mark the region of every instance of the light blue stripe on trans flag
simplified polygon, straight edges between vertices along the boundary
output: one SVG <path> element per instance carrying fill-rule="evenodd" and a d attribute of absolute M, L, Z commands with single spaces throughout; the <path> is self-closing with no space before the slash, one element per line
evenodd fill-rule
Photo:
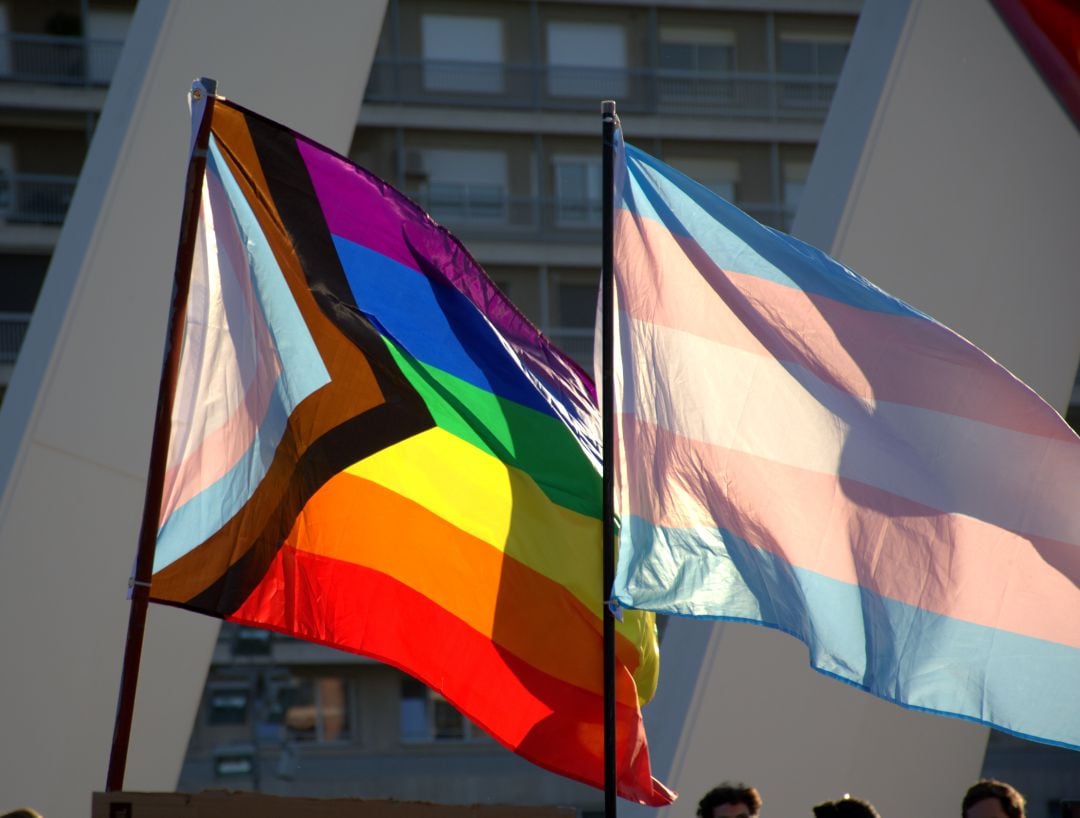
<path fill-rule="evenodd" d="M 300 402 L 330 381 L 328 372 L 256 217 L 212 139 L 206 169 L 222 184 L 230 205 L 230 214 L 214 213 L 216 219 L 232 217 L 245 244 L 248 269 L 257 305 L 262 312 L 281 365 L 281 372 L 275 383 L 266 413 L 259 424 L 252 444 L 224 476 L 176 510 L 159 530 L 153 571 L 160 570 L 205 541 L 238 512 L 267 473 L 290 416 Z M 244 317 L 230 310 L 230 318 L 243 321 Z M 271 355 L 275 350 L 264 350 L 260 354 Z"/>
<path fill-rule="evenodd" d="M 1080 689 L 1080 649 L 958 620 L 892 600 L 860 587 L 793 566 L 774 554 L 758 549 L 726 530 L 698 528 L 691 530 L 659 527 L 633 515 L 623 519 L 614 597 L 620 605 L 671 614 L 766 624 L 796 637 L 808 646 L 812 668 L 905 707 L 977 721 L 1026 738 L 1079 750 L 1068 738 L 1080 735 L 1080 708 L 1076 708 L 1076 691 Z"/>
<path fill-rule="evenodd" d="M 662 224 L 674 235 L 688 237 L 697 243 L 717 266 L 725 270 L 751 275 L 869 311 L 929 319 L 919 311 L 883 291 L 817 249 L 783 233 L 764 226 L 702 185 L 639 149 L 626 145 L 628 178 L 623 182 L 621 207 Z"/>

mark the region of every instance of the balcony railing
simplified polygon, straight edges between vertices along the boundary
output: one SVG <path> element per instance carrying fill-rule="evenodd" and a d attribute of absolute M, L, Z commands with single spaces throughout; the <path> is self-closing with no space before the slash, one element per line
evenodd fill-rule
<path fill-rule="evenodd" d="M 104 40 L 31 34 L 7 33 L 0 36 L 0 81 L 5 81 L 90 86 L 107 86 L 112 79 L 123 44 L 122 40 Z"/>
<path fill-rule="evenodd" d="M 599 200 L 563 199 L 506 196 L 475 201 L 466 195 L 452 202 L 437 196 L 412 194 L 417 203 L 435 219 L 464 238 L 500 240 L 511 239 L 542 241 L 552 240 L 567 243 L 586 243 L 598 241 L 601 219 L 601 204 Z M 740 203 L 741 208 L 762 223 L 785 231 L 789 229 L 794 212 L 780 203 Z"/>
<path fill-rule="evenodd" d="M 0 219 L 9 223 L 59 225 L 63 222 L 77 182 L 77 177 L 62 175 L 36 174 L 14 174 L 6 186 L 4 177 L 0 175 Z"/>
<path fill-rule="evenodd" d="M 30 320 L 30 313 L 0 312 L 0 364 L 10 364 L 14 363 L 25 336 Z"/>
<path fill-rule="evenodd" d="M 590 328 L 573 328 L 562 327 L 549 329 L 545 334 L 554 344 L 592 375 L 593 368 L 594 330 Z"/>
<path fill-rule="evenodd" d="M 612 69 L 410 59 L 378 58 L 374 61 L 365 99 L 372 102 L 400 102 L 416 104 L 545 110 L 593 110 L 598 99 L 615 98 L 623 112 L 738 119 L 795 120 L 823 121 L 836 87 L 837 76 L 740 72 L 714 72 L 659 69 Z"/>

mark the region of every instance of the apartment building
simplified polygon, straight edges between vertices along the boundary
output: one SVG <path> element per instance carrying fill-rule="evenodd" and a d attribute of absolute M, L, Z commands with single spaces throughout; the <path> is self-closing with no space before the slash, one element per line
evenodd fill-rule
<path fill-rule="evenodd" d="M 4 278 L 0 291 L 0 397 L 6 387 L 71 197 L 134 9 L 134 0 L 89 3 L 69 0 L 21 0 L 0 2 L 0 269 Z"/>
<path fill-rule="evenodd" d="M 600 256 L 600 99 L 616 99 L 627 140 L 688 174 L 769 225 L 790 227 L 862 4 L 857 0 L 390 0 L 350 156 L 411 196 L 454 232 L 532 321 L 589 369 Z M 226 624 L 221 631 L 182 772 L 179 789 L 246 788 L 289 794 L 389 797 L 442 801 L 573 804 L 583 813 L 601 810 L 601 793 L 533 767 L 497 745 L 435 693 L 388 666 L 285 637 Z M 135 6 L 134 0 L 0 0 L 0 388 L 6 386 Z M 986 769 L 1005 778 L 1030 766 L 1074 776 L 1080 766 L 1074 755 L 994 734 Z M 1071 420 L 1080 419 L 1080 388 L 1075 390 Z"/>
<path fill-rule="evenodd" d="M 352 157 L 407 192 L 456 233 L 526 314 L 575 358 L 589 366 L 599 252 L 600 192 L 599 99 L 616 99 L 628 140 L 685 172 L 766 222 L 782 228 L 790 224 L 853 31 L 860 3 L 853 0 L 810 0 L 800 3 L 711 3 L 425 2 L 391 0 L 352 150 Z"/>

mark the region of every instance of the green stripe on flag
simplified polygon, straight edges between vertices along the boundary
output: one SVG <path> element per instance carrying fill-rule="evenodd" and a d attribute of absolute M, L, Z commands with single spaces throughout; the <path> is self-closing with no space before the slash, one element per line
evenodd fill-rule
<path fill-rule="evenodd" d="M 602 478 L 581 450 L 573 436 L 560 421 L 480 388 L 441 370 L 418 361 L 388 339 L 384 339 L 396 363 L 427 405 L 438 426 L 510 465 L 529 474 L 549 499 L 564 507 L 599 519 L 602 507 Z"/>

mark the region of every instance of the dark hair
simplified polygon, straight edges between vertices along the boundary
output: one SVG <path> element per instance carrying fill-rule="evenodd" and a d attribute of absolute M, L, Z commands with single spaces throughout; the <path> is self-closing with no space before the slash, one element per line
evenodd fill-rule
<path fill-rule="evenodd" d="M 1026 801 L 1019 791 L 1007 783 L 992 779 L 983 779 L 969 788 L 963 800 L 961 818 L 966 816 L 968 809 L 977 803 L 986 799 L 993 798 L 997 799 L 1008 818 L 1025 818 L 1025 809 Z"/>
<path fill-rule="evenodd" d="M 842 800 L 825 802 L 814 807 L 813 811 L 815 818 L 880 818 L 879 814 L 873 805 L 862 799 L 845 796 Z"/>
<path fill-rule="evenodd" d="M 725 782 L 719 786 L 709 791 L 699 802 L 697 813 L 698 818 L 712 818 L 713 811 L 716 807 L 728 804 L 744 804 L 748 809 L 751 815 L 757 815 L 760 811 L 763 803 L 760 795 L 756 789 L 740 783 Z"/>

